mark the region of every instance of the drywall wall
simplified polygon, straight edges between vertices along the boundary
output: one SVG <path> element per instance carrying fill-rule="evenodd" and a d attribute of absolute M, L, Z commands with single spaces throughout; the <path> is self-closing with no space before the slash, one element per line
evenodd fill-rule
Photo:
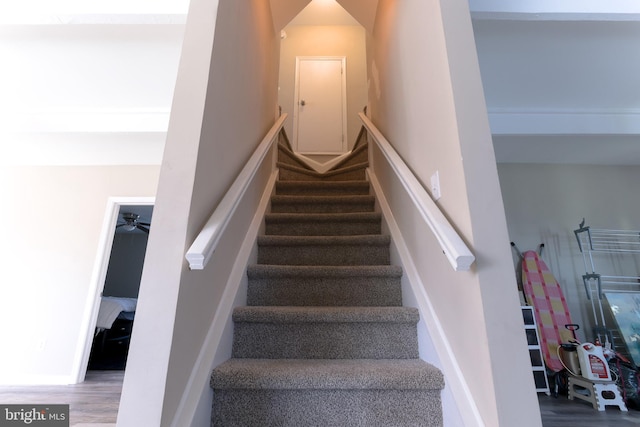
<path fill-rule="evenodd" d="M 582 279 L 586 269 L 573 231 L 579 228 L 579 223 L 585 218 L 586 224 L 594 228 L 640 230 L 640 222 L 637 213 L 640 208 L 640 200 L 637 184 L 640 179 L 640 166 L 624 166 L 537 164 L 512 164 L 502 163 L 498 168 L 510 239 L 522 250 L 535 250 L 544 242 L 543 258 L 548 264 L 563 289 L 573 321 L 581 325 L 580 339 L 592 340 L 593 317 L 591 303 L 587 301 Z M 625 256 L 609 259 L 597 259 L 599 265 L 612 271 L 612 275 L 619 275 Z M 517 258 L 514 254 L 514 269 L 517 265 Z"/>
<path fill-rule="evenodd" d="M 285 130 L 293 143 L 293 120 L 296 106 L 294 105 L 296 62 L 296 56 L 333 56 L 346 57 L 347 139 L 349 149 L 353 146 L 361 126 L 357 114 L 361 112 L 367 103 L 366 51 L 365 44 L 365 31 L 363 27 L 355 25 L 351 26 L 307 26 L 292 25 L 285 27 L 286 37 L 281 40 L 279 85 L 278 101 L 284 112 L 289 114 L 290 119 L 285 126 Z"/>
<path fill-rule="evenodd" d="M 473 245 L 477 259 L 476 270 L 482 298 L 482 308 L 486 327 L 498 415 L 500 425 L 518 424 L 525 417 L 528 425 L 537 426 L 541 424 L 539 407 L 530 370 L 530 356 L 522 335 L 522 316 L 517 294 L 513 289 L 514 277 L 509 263 L 510 251 L 498 242 L 507 242 L 508 236 L 495 159 L 487 115 L 471 20 L 466 0 L 451 2 L 440 2 L 442 7 L 453 93 L 455 101 L 462 162 L 472 225 Z"/>
<path fill-rule="evenodd" d="M 124 4 L 106 6 L 109 11 L 91 5 L 89 9 L 55 1 L 22 3 L 0 19 L 11 24 L 0 26 L 0 49 L 5 63 L 0 72 L 0 140 L 0 186 L 4 202 L 0 217 L 12 225 L 3 239 L 2 282 L 16 284 L 2 289 L 2 301 L 12 309 L 1 311 L 12 320 L 1 322 L 12 330 L 2 334 L 16 339 L 16 344 L 0 357 L 3 362 L 2 381 L 21 383 L 70 383 L 78 381 L 78 363 L 84 350 L 83 344 L 90 331 L 80 329 L 90 323 L 95 295 L 89 294 L 108 197 L 149 197 L 155 194 L 184 27 L 177 15 L 128 15 Z M 176 10 L 156 4 L 147 13 L 179 14 Z M 28 319 L 15 328 L 17 315 Z M 129 2 L 128 7 L 141 11 L 140 5 Z"/>
<path fill-rule="evenodd" d="M 167 141 L 154 212 L 154 232 L 150 237 L 140 291 L 140 297 L 117 424 L 124 426 L 153 425 L 170 425 L 175 415 L 194 402 L 183 400 L 193 386 L 190 377 L 197 362 L 234 260 L 234 252 L 246 230 L 236 225 L 229 232 L 231 237 L 221 242 L 225 250 L 217 251 L 208 271 L 189 271 L 183 255 L 274 121 L 277 108 L 277 81 L 279 50 L 278 36 L 274 33 L 269 2 L 253 0 L 247 2 L 194 0 L 190 6 Z M 242 221 L 256 210 L 247 209 L 237 213 Z M 199 389 L 204 396 L 198 396 L 198 402 L 210 395 L 210 390 Z M 208 406 L 198 405 L 199 411 Z M 203 419 L 199 412 L 195 419 Z"/>
<path fill-rule="evenodd" d="M 0 384 L 68 384 L 76 381 L 72 365 L 88 332 L 80 329 L 86 316 L 87 304 L 93 297 L 89 291 L 97 255 L 101 230 L 108 198 L 114 196 L 154 196 L 160 166 L 123 166 L 71 167 L 24 166 L 2 168 L 0 191 L 3 200 L 2 223 L 12 225 L 5 228 L 0 249 L 0 282 L 11 285 L 3 286 L 0 312 L 3 338 L 10 342 L 0 356 Z"/>
<path fill-rule="evenodd" d="M 118 424 L 124 426 L 161 425 L 162 413 L 181 276 L 186 265 L 183 257 L 188 244 L 186 237 L 198 150 L 200 145 L 204 110 L 213 48 L 213 37 L 216 24 L 218 1 L 192 0 L 190 4 L 175 89 L 165 148 L 154 209 L 154 233 L 150 233 L 145 264 L 142 276 L 137 310 L 124 380 L 118 416 Z"/>
<path fill-rule="evenodd" d="M 421 228 L 418 219 L 392 198 L 391 202 L 412 254 L 421 259 L 429 259 L 428 268 L 421 266 L 421 274 L 465 383 L 457 389 L 468 387 L 474 402 L 458 401 L 463 419 L 488 425 L 514 425 L 524 419 L 532 420 L 530 425 L 539 425 L 539 413 L 521 323 L 521 317 L 509 251 L 497 242 L 508 244 L 507 230 L 477 61 L 468 6 L 465 1 L 423 1 L 411 0 L 400 2 L 380 0 L 372 40 L 373 54 L 369 61 L 371 117 L 427 189 L 432 173 L 439 172 L 442 198 L 437 202 L 474 251 L 477 260 L 471 272 L 453 274 L 445 259 L 439 256 L 428 232 L 415 233 Z M 456 373 L 444 371 L 453 381 Z M 478 412 L 473 414 L 474 403 Z"/>
<path fill-rule="evenodd" d="M 262 0 L 253 0 L 247 3 L 228 0 L 220 2 L 213 51 L 203 128 L 203 140 L 200 146 L 189 223 L 189 238 L 194 238 L 226 192 L 275 120 L 277 101 L 277 89 L 279 37 L 274 33 L 269 4 Z M 175 331 L 177 341 L 173 344 L 169 378 L 172 389 L 168 388 L 165 398 L 164 417 L 170 417 L 178 402 L 176 398 L 191 371 L 210 324 L 206 319 L 213 319 L 215 312 L 215 302 L 219 301 L 237 252 L 242 242 L 238 237 L 245 233 L 248 222 L 256 210 L 255 204 L 251 208 L 237 211 L 235 220 L 246 220 L 237 225 L 220 244 L 223 249 L 217 252 L 206 274 L 188 273 L 183 275 Z M 260 193 L 252 198 L 257 204 Z"/>

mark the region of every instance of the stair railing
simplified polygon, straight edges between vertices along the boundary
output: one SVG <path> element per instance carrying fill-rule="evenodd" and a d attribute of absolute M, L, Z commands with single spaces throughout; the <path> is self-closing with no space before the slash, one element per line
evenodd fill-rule
<path fill-rule="evenodd" d="M 248 187 L 267 154 L 283 131 L 283 126 L 288 114 L 282 114 L 262 140 L 246 164 L 190 247 L 185 256 L 191 270 L 203 270 L 215 251 L 224 231 L 235 212 Z"/>
<path fill-rule="evenodd" d="M 475 257 L 463 240 L 406 164 L 382 134 L 364 113 L 359 113 L 360 118 L 370 137 L 375 142 L 413 202 L 425 222 L 430 228 L 451 265 L 455 271 L 469 271 L 471 264 L 475 261 Z"/>

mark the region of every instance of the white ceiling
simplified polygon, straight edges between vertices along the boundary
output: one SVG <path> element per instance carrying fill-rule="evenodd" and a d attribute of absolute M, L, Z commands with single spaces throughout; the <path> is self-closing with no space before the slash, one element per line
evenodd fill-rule
<path fill-rule="evenodd" d="M 288 25 L 304 26 L 305 25 L 360 25 L 359 22 L 346 12 L 344 8 L 338 4 L 335 0 L 314 0 L 309 3 Z"/>
<path fill-rule="evenodd" d="M 111 0 L 107 1 L 101 0 L 22 0 L 18 1 L 8 1 L 0 2 L 0 23 L 21 23 L 25 20 L 33 21 L 48 16 L 81 16 L 102 15 L 106 16 L 141 15 L 185 15 L 188 10 L 189 0 Z"/>
<path fill-rule="evenodd" d="M 496 153 L 499 162 L 609 164 L 640 165 L 640 60 L 640 3 L 617 0 L 598 2 L 588 0 L 557 2 L 542 0 L 536 3 L 510 2 L 495 0 L 470 0 L 478 55 Z"/>
<path fill-rule="evenodd" d="M 481 72 L 498 161 L 507 162 L 628 164 L 640 164 L 640 51 L 637 46 L 640 39 L 640 21 L 596 21 L 496 20 L 474 20 L 474 28 Z"/>
<path fill-rule="evenodd" d="M 101 15 L 104 21 L 88 23 L 88 16 L 74 15 L 69 23 L 0 25 L 0 54 L 4 60 L 0 71 L 0 140 L 13 142 L 0 145 L 0 162 L 35 165 L 157 165 L 161 162 L 185 25 L 178 23 L 144 23 L 149 16 L 137 17 L 134 23 L 123 23 L 119 16 Z"/>
<path fill-rule="evenodd" d="M 578 111 L 617 112 L 629 110 L 637 111 L 640 106 L 640 85 L 636 82 L 640 74 L 640 22 L 620 21 L 531 21 L 475 20 L 474 27 L 487 102 L 491 109 L 512 109 L 530 111 Z"/>
<path fill-rule="evenodd" d="M 56 141 L 65 141 L 81 165 L 96 162 L 155 164 L 160 161 L 184 26 L 189 0 L 115 0 L 108 2 L 88 2 L 84 0 L 23 0 L 0 3 L 0 51 L 5 59 L 0 75 L 0 88 L 5 95 L 0 102 L 0 132 L 19 127 L 32 129 L 28 136 L 19 136 L 20 147 L 0 146 L 1 153 L 32 158 L 29 153 L 42 152 L 42 162 L 67 163 Z M 511 0 L 469 0 L 480 66 L 498 162 L 640 164 L 640 48 L 640 2 L 633 0 L 538 0 L 534 2 L 515 2 Z M 354 25 L 356 21 L 330 0 L 315 0 L 292 22 L 296 25 Z M 90 152 L 97 156 L 82 155 L 80 138 L 68 137 L 71 125 L 83 127 L 75 133 L 85 136 L 96 129 Z M 108 136 L 102 130 L 105 124 L 114 127 Z M 109 147 L 118 147 L 113 156 L 105 155 Z M 135 140 L 141 140 L 141 151 L 134 148 Z M 12 101 L 8 95 L 17 91 L 19 95 Z M 354 1 L 340 0 L 346 4 L 361 4 Z M 108 100 L 108 104 L 98 104 L 95 100 Z M 51 144 L 41 140 L 49 135 Z M 108 62 L 91 58 L 108 58 Z"/>

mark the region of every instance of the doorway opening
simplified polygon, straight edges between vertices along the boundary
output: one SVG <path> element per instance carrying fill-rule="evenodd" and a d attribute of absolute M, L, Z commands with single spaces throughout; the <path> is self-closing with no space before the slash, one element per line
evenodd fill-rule
<path fill-rule="evenodd" d="M 294 151 L 311 167 L 319 171 L 353 148 L 362 124 L 358 116 L 368 103 L 367 50 L 367 30 L 344 7 L 334 0 L 313 0 L 281 29 L 278 103 L 282 111 L 294 119 L 285 121 L 285 131 L 291 138 Z M 367 9 L 371 6 L 359 6 L 355 9 Z"/>
<path fill-rule="evenodd" d="M 87 304 L 88 321 L 82 355 L 77 366 L 77 382 L 82 382 L 88 370 L 124 370 L 131 336 L 142 270 L 155 199 L 151 197 L 126 197 L 124 198 L 109 198 L 107 206 L 92 281 L 92 287 Z"/>
<path fill-rule="evenodd" d="M 111 251 L 96 324 L 96 329 L 88 364 L 88 370 L 124 370 L 130 342 L 147 244 L 150 223 L 154 206 L 144 205 L 120 205 L 118 221 L 114 231 Z"/>

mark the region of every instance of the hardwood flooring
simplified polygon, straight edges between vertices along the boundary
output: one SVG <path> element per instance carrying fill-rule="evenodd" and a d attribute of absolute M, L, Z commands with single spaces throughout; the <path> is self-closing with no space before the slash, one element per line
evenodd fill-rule
<path fill-rule="evenodd" d="M 0 403 L 5 404 L 70 404 L 69 418 L 71 427 L 108 427 L 115 426 L 124 375 L 124 371 L 88 371 L 84 382 L 80 384 L 61 386 L 0 386 Z"/>
<path fill-rule="evenodd" d="M 0 404 L 70 404 L 70 427 L 115 427 L 124 374 L 124 371 L 87 371 L 85 382 L 76 385 L 62 386 L 0 386 Z M 640 411 L 631 409 L 626 413 L 613 406 L 607 406 L 604 412 L 595 411 L 587 402 L 579 400 L 569 401 L 566 396 L 553 397 L 540 393 L 538 397 L 544 427 L 640 427 Z"/>
<path fill-rule="evenodd" d="M 631 409 L 627 412 L 623 412 L 616 406 L 606 406 L 604 411 L 600 412 L 594 409 L 589 403 L 582 400 L 575 399 L 573 401 L 562 395 L 556 398 L 540 393 L 538 397 L 544 427 L 627 427 L 640 426 L 640 411 Z"/>

